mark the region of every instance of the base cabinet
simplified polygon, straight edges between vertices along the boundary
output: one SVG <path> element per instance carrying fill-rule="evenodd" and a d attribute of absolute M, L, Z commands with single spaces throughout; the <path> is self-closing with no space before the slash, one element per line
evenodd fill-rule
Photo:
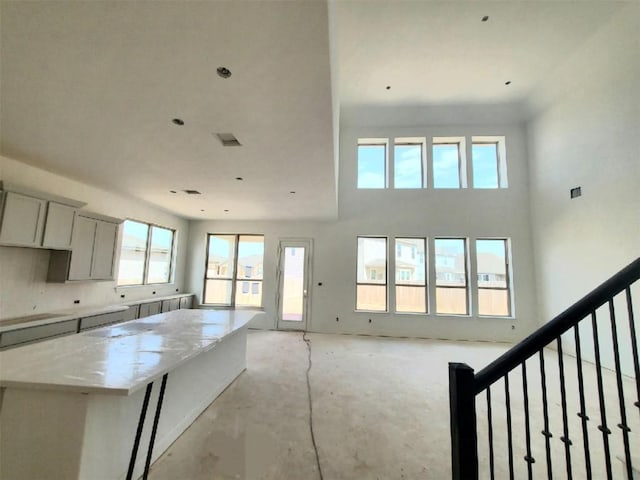
<path fill-rule="evenodd" d="M 155 302 L 151 302 L 140 304 L 139 311 L 139 318 L 142 318 L 160 313 L 161 313 L 162 309 L 162 301 L 157 301 Z"/>
<path fill-rule="evenodd" d="M 8 331 L 2 333 L 0 337 L 0 349 L 18 346 L 36 342 L 55 337 L 77 333 L 78 329 L 78 319 L 72 319 L 66 321 Z"/>
<path fill-rule="evenodd" d="M 82 331 L 88 330 L 124 321 L 125 319 L 125 311 L 121 311 L 117 312 L 114 312 L 103 314 L 80 318 L 79 330 Z"/>

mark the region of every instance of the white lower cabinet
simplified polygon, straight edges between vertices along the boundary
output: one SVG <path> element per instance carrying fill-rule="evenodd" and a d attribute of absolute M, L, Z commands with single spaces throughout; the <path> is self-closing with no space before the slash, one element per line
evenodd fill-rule
<path fill-rule="evenodd" d="M 3 332 L 0 337 L 0 348 L 4 348 L 26 344 L 50 338 L 77 333 L 78 329 L 78 318 L 65 321 Z"/>
<path fill-rule="evenodd" d="M 162 305 L 161 309 L 162 313 L 171 311 L 176 310 L 180 308 L 180 298 L 174 298 L 176 299 L 164 300 L 162 301 Z"/>
<path fill-rule="evenodd" d="M 182 309 L 191 309 L 193 306 L 193 300 L 194 296 L 193 295 L 189 295 L 180 298 L 180 304 L 179 308 Z"/>
<path fill-rule="evenodd" d="M 141 303 L 139 309 L 139 318 L 142 318 L 160 313 L 161 313 L 162 309 L 162 301 L 154 301 L 156 302 Z"/>
<path fill-rule="evenodd" d="M 79 330 L 83 331 L 100 327 L 124 321 L 125 319 L 125 311 L 121 311 L 117 312 L 114 312 L 86 317 L 80 318 Z"/>

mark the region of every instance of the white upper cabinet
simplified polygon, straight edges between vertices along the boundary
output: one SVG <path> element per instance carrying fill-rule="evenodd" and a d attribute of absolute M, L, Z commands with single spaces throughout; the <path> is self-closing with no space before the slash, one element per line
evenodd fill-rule
<path fill-rule="evenodd" d="M 91 279 L 91 274 L 93 251 L 94 247 L 97 221 L 93 219 L 81 216 L 77 216 L 76 223 L 73 233 L 73 253 L 70 257 L 70 262 L 68 268 L 68 280 L 86 280 Z"/>
<path fill-rule="evenodd" d="M 8 184 L 0 181 L 1 200 L 0 205 L 0 245 L 55 249 L 70 249 L 75 218 L 77 209 L 85 205 L 85 203 Z"/>
<path fill-rule="evenodd" d="M 114 279 L 114 263 L 116 248 L 118 225 L 113 223 L 98 221 L 96 228 L 95 242 L 94 246 L 91 272 L 93 279 Z"/>

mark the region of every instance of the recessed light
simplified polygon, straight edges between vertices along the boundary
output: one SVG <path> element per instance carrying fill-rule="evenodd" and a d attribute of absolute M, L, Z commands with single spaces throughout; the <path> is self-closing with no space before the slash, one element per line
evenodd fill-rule
<path fill-rule="evenodd" d="M 297 193 L 295 192 L 297 191 L 291 191 L 288 193 L 293 194 Z"/>
<path fill-rule="evenodd" d="M 386 87 L 386 90 L 390 90 L 391 88 L 390 84 L 389 86 L 388 84 Z"/>
<path fill-rule="evenodd" d="M 178 192 L 174 190 L 170 190 L 170 193 L 175 194 Z"/>
<path fill-rule="evenodd" d="M 217 74 L 221 77 L 226 79 L 230 77 L 231 76 L 231 72 L 228 68 L 224 67 L 218 67 L 217 70 Z"/>
<path fill-rule="evenodd" d="M 235 180 L 239 181 L 243 181 L 244 180 L 243 177 L 235 177 Z"/>
<path fill-rule="evenodd" d="M 202 209 L 199 211 L 203 212 L 206 210 Z"/>
<path fill-rule="evenodd" d="M 174 118 L 173 120 L 172 118 L 172 123 L 174 123 L 176 125 L 182 126 L 184 125 L 184 121 L 182 119 L 178 118 Z"/>
<path fill-rule="evenodd" d="M 224 209 L 224 212 L 229 212 L 229 209 Z"/>
<path fill-rule="evenodd" d="M 481 21 L 483 22 L 487 22 L 489 20 L 489 16 L 484 16 Z"/>
<path fill-rule="evenodd" d="M 187 190 L 183 190 L 183 192 L 189 195 L 199 195 L 202 193 L 198 191 L 190 189 L 185 189 Z"/>
<path fill-rule="evenodd" d="M 505 84 L 507 86 L 511 84 L 511 81 L 506 81 Z"/>

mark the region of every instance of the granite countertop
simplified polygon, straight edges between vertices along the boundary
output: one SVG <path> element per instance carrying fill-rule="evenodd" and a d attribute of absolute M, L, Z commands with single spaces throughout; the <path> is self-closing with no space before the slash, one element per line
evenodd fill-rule
<path fill-rule="evenodd" d="M 245 327 L 257 312 L 245 310 L 239 311 L 229 310 L 223 311 L 182 309 L 150 316 L 143 319 L 129 321 L 19 348 L 0 352 L 0 387 L 11 387 L 122 395 L 129 395 L 194 357 L 212 348 L 225 337 Z"/>
<path fill-rule="evenodd" d="M 7 331 L 23 328 L 33 327 L 48 324 L 97 315 L 129 310 L 129 305 L 109 305 L 100 307 L 86 307 L 74 309 L 63 310 L 28 316 L 11 318 L 10 319 L 0 320 L 0 333 Z"/>

